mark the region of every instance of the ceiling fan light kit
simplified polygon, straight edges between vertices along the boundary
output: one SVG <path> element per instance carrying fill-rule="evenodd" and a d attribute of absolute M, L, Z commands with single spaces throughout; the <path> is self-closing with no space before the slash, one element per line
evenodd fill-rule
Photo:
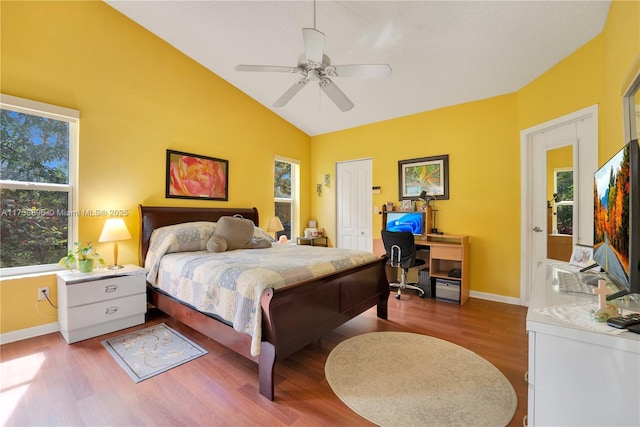
<path fill-rule="evenodd" d="M 304 53 L 298 57 L 297 67 L 264 65 L 239 65 L 235 67 L 235 71 L 264 72 L 277 72 L 296 73 L 302 75 L 272 106 L 277 107 L 283 107 L 306 85 L 311 81 L 317 81 L 320 88 L 335 105 L 343 112 L 349 111 L 354 107 L 353 103 L 331 79 L 337 77 L 368 78 L 383 78 L 391 76 L 392 70 L 388 64 L 370 64 L 332 65 L 329 57 L 324 54 L 324 34 L 314 28 L 303 28 Z M 315 27 L 315 2 L 314 4 L 314 27 Z"/>

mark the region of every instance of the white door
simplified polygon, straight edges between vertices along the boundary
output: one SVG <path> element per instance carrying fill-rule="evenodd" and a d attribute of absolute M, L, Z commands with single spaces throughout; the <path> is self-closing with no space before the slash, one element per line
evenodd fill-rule
<path fill-rule="evenodd" d="M 337 223 L 337 241 L 336 245 L 338 248 L 353 249 L 373 252 L 372 227 L 372 159 L 341 162 L 336 164 L 337 189 L 336 193 Z"/>
<path fill-rule="evenodd" d="M 579 111 L 522 131 L 521 136 L 521 278 L 520 301 L 521 305 L 528 305 L 530 291 L 538 265 L 545 261 L 547 256 L 547 152 L 571 144 L 573 153 L 574 189 L 573 244 L 593 246 L 593 174 L 597 167 L 598 130 L 597 125 L 597 104 Z"/>

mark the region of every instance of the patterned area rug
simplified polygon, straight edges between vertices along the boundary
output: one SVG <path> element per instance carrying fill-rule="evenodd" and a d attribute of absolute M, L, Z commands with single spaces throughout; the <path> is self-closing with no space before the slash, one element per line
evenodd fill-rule
<path fill-rule="evenodd" d="M 146 328 L 118 337 L 102 341 L 102 344 L 116 361 L 133 380 L 137 383 L 204 355 L 208 352 L 173 329 L 163 323 Z"/>
<path fill-rule="evenodd" d="M 341 343 L 329 354 L 325 367 L 326 378 L 336 395 L 348 406 L 357 413 L 373 423 L 384 426 L 506 426 L 513 417 L 517 404 L 517 397 L 511 384 L 495 366 L 471 351 L 447 341 L 419 334 L 396 332 L 376 332 L 356 336 Z"/>

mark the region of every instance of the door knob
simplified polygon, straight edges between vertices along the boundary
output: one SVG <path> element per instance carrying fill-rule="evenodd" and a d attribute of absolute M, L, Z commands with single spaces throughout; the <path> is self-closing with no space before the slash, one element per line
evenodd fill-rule
<path fill-rule="evenodd" d="M 535 226 L 533 229 L 533 231 L 538 232 L 543 232 L 543 229 L 538 226 Z"/>

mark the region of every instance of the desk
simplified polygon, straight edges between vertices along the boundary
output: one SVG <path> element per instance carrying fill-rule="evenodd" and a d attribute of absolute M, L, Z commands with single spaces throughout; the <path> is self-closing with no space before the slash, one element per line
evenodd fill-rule
<path fill-rule="evenodd" d="M 596 303 L 597 299 L 591 296 L 574 294 L 563 294 L 553 290 L 552 270 L 555 265 L 570 271 L 573 267 L 567 263 L 547 262 L 540 265 L 536 272 L 526 322 L 529 340 L 528 397 L 528 426 L 636 426 L 640 425 L 640 411 L 637 406 L 640 399 L 640 335 L 627 332 L 616 335 L 596 331 L 541 313 L 545 308 L 576 304 Z"/>
<path fill-rule="evenodd" d="M 430 272 L 430 280 L 442 279 L 447 281 L 458 282 L 460 286 L 459 305 L 465 304 L 469 296 L 470 262 L 470 240 L 469 236 L 457 235 L 448 235 L 428 234 L 423 238 L 419 237 L 415 239 L 415 243 L 417 251 L 417 257 L 426 261 Z M 374 253 L 380 257 L 385 254 L 384 246 L 381 239 L 376 239 L 374 242 Z M 461 278 L 449 277 L 449 271 L 455 268 L 461 270 Z M 438 299 L 438 288 L 436 285 L 435 294 Z"/>
<path fill-rule="evenodd" d="M 460 290 L 459 297 L 459 305 L 465 304 L 469 296 L 469 277 L 470 273 L 469 264 L 469 258 L 470 254 L 469 245 L 469 236 L 458 235 L 432 234 L 427 234 L 424 239 L 420 238 L 416 238 L 415 242 L 417 251 L 423 248 L 429 249 L 429 273 L 432 280 L 441 279 L 443 284 L 446 282 L 451 283 L 459 283 Z M 457 269 L 461 272 L 460 277 L 452 277 L 448 275 L 452 269 Z M 438 281 L 436 281 L 435 295 L 438 300 Z"/>
<path fill-rule="evenodd" d="M 327 247 L 328 243 L 328 238 L 325 236 L 320 236 L 318 237 L 297 237 L 297 245 L 301 245 L 322 246 Z"/>

